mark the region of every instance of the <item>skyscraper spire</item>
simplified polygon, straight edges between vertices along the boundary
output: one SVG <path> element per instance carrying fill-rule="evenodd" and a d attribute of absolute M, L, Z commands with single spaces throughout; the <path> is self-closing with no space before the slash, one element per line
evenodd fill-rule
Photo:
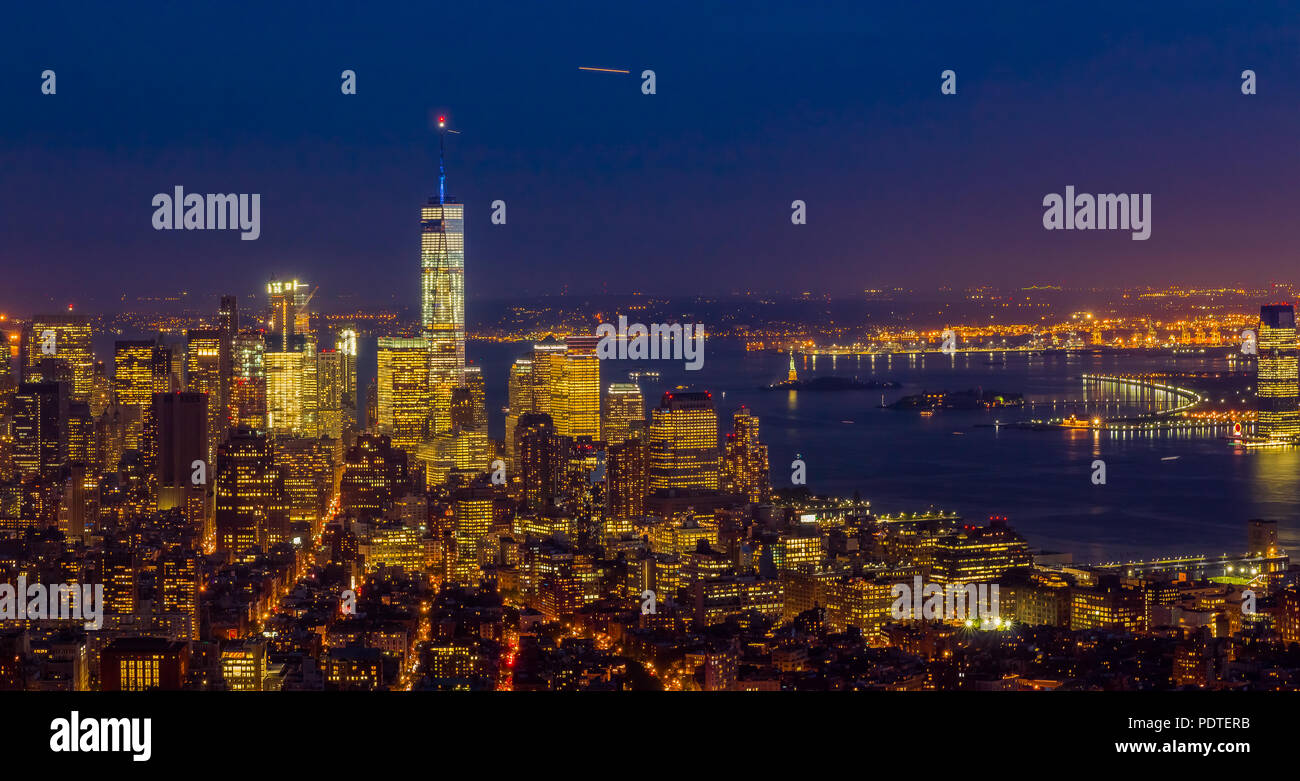
<path fill-rule="evenodd" d="M 440 115 L 438 121 L 440 142 L 439 159 L 439 205 L 445 204 L 445 137 L 446 133 L 445 120 L 445 116 Z"/>
<path fill-rule="evenodd" d="M 465 383 L 464 266 L 464 207 L 445 193 L 445 134 L 457 132 L 447 129 L 445 115 L 439 115 L 439 187 L 437 197 L 430 197 L 421 210 L 421 336 L 426 340 L 429 354 L 429 386 L 431 393 L 431 433 L 440 433 L 451 429 L 450 407 L 452 391 Z"/>

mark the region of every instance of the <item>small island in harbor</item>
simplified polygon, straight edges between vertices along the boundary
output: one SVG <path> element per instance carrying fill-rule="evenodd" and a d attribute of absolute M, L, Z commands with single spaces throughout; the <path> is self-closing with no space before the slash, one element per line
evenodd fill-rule
<path fill-rule="evenodd" d="M 830 376 L 819 377 L 809 380 L 799 380 L 792 351 L 791 350 L 788 375 L 786 381 L 759 387 L 760 391 L 784 390 L 822 392 L 861 390 L 893 389 L 901 387 L 900 383 L 889 381 L 869 380 L 864 382 L 853 378 Z"/>
<path fill-rule="evenodd" d="M 904 397 L 891 404 L 888 408 L 906 410 L 924 410 L 947 409 L 966 410 L 1003 408 L 1024 406 L 1023 394 L 997 391 L 986 391 L 982 389 L 969 389 L 964 391 L 925 392 Z"/>
<path fill-rule="evenodd" d="M 782 382 L 760 387 L 761 391 L 788 390 L 820 392 L 862 390 L 893 389 L 901 386 L 898 382 L 870 380 L 863 382 L 856 379 L 832 376 L 816 377 L 811 380 L 787 380 Z"/>

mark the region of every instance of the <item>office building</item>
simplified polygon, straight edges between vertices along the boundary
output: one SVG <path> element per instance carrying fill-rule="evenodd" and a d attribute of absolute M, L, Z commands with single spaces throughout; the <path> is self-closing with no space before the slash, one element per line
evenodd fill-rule
<path fill-rule="evenodd" d="M 218 449 L 216 482 L 216 517 L 217 549 L 241 557 L 258 547 L 265 551 L 270 545 L 288 540 L 289 522 L 283 472 L 276 463 L 271 441 L 266 433 L 247 430 L 236 430 Z"/>
<path fill-rule="evenodd" d="M 711 393 L 702 391 L 675 390 L 664 393 L 659 406 L 651 411 L 648 448 L 648 487 L 651 492 L 677 489 L 718 490 L 720 485 L 717 420 Z"/>
<path fill-rule="evenodd" d="M 432 434 L 450 429 L 450 402 L 452 390 L 464 384 L 465 354 L 464 276 L 465 252 L 464 229 L 464 206 L 446 195 L 445 164 L 440 143 L 439 174 L 439 193 L 422 206 L 420 217 L 421 243 L 421 334 L 426 342 L 429 398 L 432 408 Z M 440 130 L 445 130 L 444 124 L 440 119 Z"/>
<path fill-rule="evenodd" d="M 22 333 L 22 380 L 26 382 L 66 381 L 70 383 L 68 394 L 71 402 L 89 402 L 92 390 L 94 359 L 92 345 L 93 331 L 88 318 L 84 315 L 67 313 L 60 315 L 37 315 Z M 61 376 L 55 366 L 65 367 Z"/>
<path fill-rule="evenodd" d="M 1257 435 L 1270 440 L 1292 441 L 1300 436 L 1300 365 L 1298 358 L 1294 307 L 1286 304 L 1261 306 L 1258 348 L 1256 395 L 1257 399 Z"/>
<path fill-rule="evenodd" d="M 390 436 L 394 446 L 412 453 L 424 439 L 429 418 L 430 403 L 429 342 L 419 338 L 381 337 L 378 341 L 377 403 L 379 431 Z M 447 389 L 445 411 L 449 429 L 451 389 Z"/>

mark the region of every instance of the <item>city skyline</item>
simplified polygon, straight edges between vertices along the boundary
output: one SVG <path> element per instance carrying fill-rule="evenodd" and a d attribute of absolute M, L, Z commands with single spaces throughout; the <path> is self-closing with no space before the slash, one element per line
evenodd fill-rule
<path fill-rule="evenodd" d="M 0 256 L 9 279 L 0 308 L 31 300 L 86 303 L 119 285 L 114 268 L 128 261 L 153 295 L 188 289 L 234 290 L 269 265 L 360 296 L 363 304 L 390 302 L 412 244 L 400 204 L 424 200 L 437 173 L 435 116 L 444 115 L 461 134 L 449 137 L 449 170 L 465 208 L 466 242 L 485 263 L 467 270 L 469 287 L 519 296 L 640 290 L 647 293 L 725 292 L 742 273 L 759 289 L 832 289 L 915 284 L 941 275 L 955 285 L 1038 282 L 1044 264 L 1065 284 L 1205 282 L 1268 279 L 1277 259 L 1297 251 L 1284 209 L 1296 166 L 1282 128 L 1294 125 L 1300 78 L 1281 43 L 1295 26 L 1282 4 L 1258 4 L 1238 13 L 1185 7 L 1174 27 L 1156 7 L 1056 24 L 1058 10 L 979 12 L 952 6 L 922 18 L 912 10 L 869 11 L 842 4 L 813 10 L 757 5 L 737 30 L 704 9 L 674 4 L 642 19 L 633 11 L 592 7 L 587 24 L 612 32 L 594 41 L 578 28 L 535 41 L 536 10 L 515 8 L 493 31 L 506 44 L 490 54 L 453 35 L 436 65 L 412 68 L 400 59 L 401 43 L 325 45 L 309 55 L 268 52 L 257 66 L 214 57 L 226 40 L 256 45 L 260 36 L 214 19 L 168 70 L 150 66 L 125 38 L 80 45 L 78 34 L 99 11 L 83 8 L 81 25 L 43 25 L 19 11 L 13 27 L 28 32 L 0 55 L 9 73 L 31 72 L 31 85 L 8 87 L 17 107 L 0 138 L 13 183 L 0 202 Z M 1155 226 L 1148 242 L 1104 232 L 1065 235 L 1042 230 L 1043 197 L 1071 185 L 1083 191 L 1151 193 Z M 149 197 L 179 184 L 189 191 L 261 193 L 265 230 L 255 242 L 224 232 L 154 232 Z M 416 39 L 430 18 L 415 10 L 359 23 L 388 42 Z M 302 42 L 340 41 L 349 13 L 312 19 L 297 28 Z M 438 22 L 476 31 L 482 24 L 468 9 L 440 9 Z M 65 207 L 72 192 L 100 205 L 89 225 Z M 142 27 L 192 23 L 197 12 L 176 8 Z M 59 74 L 57 94 L 41 94 L 39 74 L 46 66 Z M 622 240 L 672 222 L 655 245 Z M 57 291 L 24 270 L 35 267 L 66 281 Z M 773 67 L 764 44 L 777 39 L 785 50 L 780 68 Z M 639 90 L 641 68 L 656 70 L 656 94 Z M 807 225 L 790 224 L 793 200 L 807 202 Z M 339 91 L 342 70 L 356 72 L 356 94 Z M 1241 93 L 1244 69 L 1258 74 L 1257 94 Z M 957 94 L 940 92 L 944 69 L 956 72 Z M 591 64 L 629 69 L 629 74 L 580 72 Z M 491 222 L 497 199 L 509 208 L 505 225 Z M 86 54 L 107 47 L 112 65 Z"/>
<path fill-rule="evenodd" d="M 54 770 L 63 752 L 120 752 L 129 763 L 204 757 L 203 740 L 233 736 L 219 704 L 216 728 L 176 713 L 190 701 L 261 703 L 276 760 L 358 755 L 372 772 L 390 756 L 421 752 L 428 735 L 375 748 L 360 726 L 374 719 L 440 727 L 394 707 L 455 692 L 713 692 L 831 692 L 856 732 L 934 721 L 938 692 L 1042 692 L 1042 717 L 1023 727 L 1023 704 L 986 714 L 1023 764 L 1027 740 L 1059 753 L 1249 753 L 1285 725 L 1285 693 L 1300 685 L 1300 421 L 1300 282 L 1287 261 L 1300 245 L 1287 217 L 1300 166 L 1285 129 L 1300 122 L 1299 18 L 1282 4 L 1101 9 L 725 5 L 602 6 L 581 1 L 566 7 L 265 9 L 260 17 L 170 6 L 113 35 L 102 10 L 87 8 L 65 32 L 34 28 L 0 53 L 0 93 L 17 109 L 0 141 L 0 675 L 0 693 L 33 692 L 16 712 Z M 461 729 L 451 753 L 562 747 L 545 729 L 572 719 L 520 715 L 513 727 Z M 753 747 L 754 728 L 714 735 L 718 756 L 801 754 L 801 747 Z M 904 708 L 861 721 L 844 698 L 888 691 Z M 630 756 L 651 743 L 612 725 L 585 741 Z M 332 708 L 346 708 L 343 733 L 323 752 L 310 748 Z M 807 745 L 849 746 L 823 724 Z"/>

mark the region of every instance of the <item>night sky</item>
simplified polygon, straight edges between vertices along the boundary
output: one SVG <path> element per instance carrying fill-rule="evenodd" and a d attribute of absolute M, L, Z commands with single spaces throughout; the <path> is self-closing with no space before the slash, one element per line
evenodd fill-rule
<path fill-rule="evenodd" d="M 10 4 L 0 34 L 0 306 L 23 314 L 71 302 L 94 311 L 121 308 L 119 296 L 252 294 L 273 272 L 316 282 L 325 307 L 342 291 L 359 303 L 416 305 L 419 205 L 436 190 L 437 137 L 430 118 L 443 110 L 461 134 L 449 136 L 448 193 L 467 203 L 467 294 L 475 300 L 570 292 L 722 293 L 743 289 L 852 293 L 869 287 L 1055 283 L 1078 285 L 1265 283 L 1293 278 L 1300 237 L 1300 13 L 1279 3 L 1019 3 L 996 12 L 963 3 L 605 3 L 580 3 L 235 4 L 161 3 L 122 12 L 106 4 Z M 1122 232 L 1048 232 L 1042 228 L 1043 196 L 1072 184 L 1081 192 L 1151 192 L 1153 236 L 1143 243 Z M 261 239 L 242 242 L 234 231 L 154 231 L 150 200 L 180 184 L 189 192 L 261 193 Z M 940 71 L 956 70 L 958 95 L 940 95 Z M 1242 69 L 1258 72 L 1258 95 L 1241 95 Z M 808 225 L 790 224 L 793 199 L 808 202 Z M 340 94 L 342 70 L 356 70 L 358 95 Z M 507 201 L 507 225 L 489 224 L 494 199 Z M 642 95 L 639 73 L 656 71 L 657 95 Z M 57 95 L 42 95 L 40 73 L 57 72 Z M 579 65 L 627 69 L 630 75 L 578 71 Z"/>

